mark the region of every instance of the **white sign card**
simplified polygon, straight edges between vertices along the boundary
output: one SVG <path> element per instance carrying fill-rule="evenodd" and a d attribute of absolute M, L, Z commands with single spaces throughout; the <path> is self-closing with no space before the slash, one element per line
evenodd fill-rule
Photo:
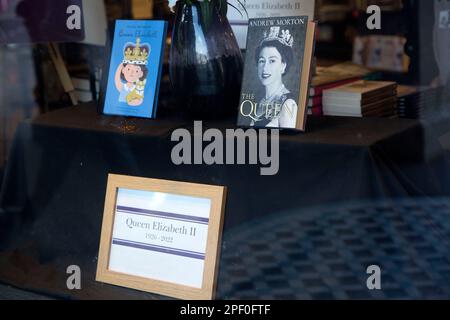
<path fill-rule="evenodd" d="M 214 295 L 224 207 L 225 188 L 159 180 L 110 175 L 108 185 L 97 274 L 97 280 L 105 282 L 179 298 L 196 299 L 212 299 Z"/>
<path fill-rule="evenodd" d="M 246 46 L 248 23 L 248 19 L 255 18 L 277 17 L 290 16 L 308 16 L 310 20 L 313 20 L 315 8 L 315 0 L 245 0 L 245 8 L 247 11 L 248 17 L 243 7 L 244 1 L 234 0 L 229 0 L 229 4 L 227 17 L 232 27 L 240 48 L 245 50 Z"/>

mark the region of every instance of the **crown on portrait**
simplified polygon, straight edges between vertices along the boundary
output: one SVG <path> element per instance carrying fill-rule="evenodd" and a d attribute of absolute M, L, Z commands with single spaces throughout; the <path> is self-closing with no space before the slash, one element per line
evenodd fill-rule
<path fill-rule="evenodd" d="M 277 26 L 273 27 L 271 27 L 269 32 L 264 32 L 264 37 L 261 43 L 274 40 L 278 41 L 282 44 L 291 47 L 293 47 L 294 41 L 294 39 L 289 30 L 281 30 L 281 27 Z"/>
<path fill-rule="evenodd" d="M 150 54 L 151 50 L 151 46 L 148 44 L 141 44 L 140 41 L 141 41 L 138 37 L 136 40 L 136 44 L 132 43 L 128 43 L 125 45 L 124 54 L 124 58 L 123 63 L 129 64 L 142 65 L 147 65 L 148 63 L 148 58 Z"/>

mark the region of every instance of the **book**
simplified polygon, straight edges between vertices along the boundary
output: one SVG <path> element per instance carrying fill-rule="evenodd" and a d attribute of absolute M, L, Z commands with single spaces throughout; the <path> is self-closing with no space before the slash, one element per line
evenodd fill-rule
<path fill-rule="evenodd" d="M 113 29 L 112 48 L 104 73 L 101 90 L 99 107 L 104 114 L 149 118 L 156 118 L 158 96 L 162 70 L 162 60 L 166 41 L 167 27 L 167 22 L 152 20 L 117 20 Z"/>
<path fill-rule="evenodd" d="M 367 116 L 379 114 L 379 113 L 389 111 L 391 115 L 395 112 L 396 100 L 396 96 L 386 98 L 374 103 L 363 106 L 351 105 L 341 104 L 343 105 L 334 105 L 330 108 L 328 105 L 323 108 L 323 112 L 327 115 L 337 115 L 360 116 Z"/>
<path fill-rule="evenodd" d="M 325 99 L 340 98 L 359 100 L 367 99 L 382 94 L 387 91 L 394 93 L 396 96 L 396 91 L 397 85 L 395 82 L 373 81 L 368 81 L 363 80 L 355 82 L 349 84 L 334 88 L 334 89 L 325 90 L 323 94 Z"/>
<path fill-rule="evenodd" d="M 344 62 L 328 67 L 321 67 L 317 68 L 317 75 L 313 79 L 312 83 L 312 87 L 316 87 L 338 82 L 343 81 L 350 81 L 359 80 L 369 76 L 373 73 L 373 70 L 356 64 L 351 62 Z"/>
<path fill-rule="evenodd" d="M 310 96 L 314 97 L 316 96 L 320 96 L 322 95 L 324 90 L 330 89 L 347 84 L 361 79 L 357 77 L 358 78 L 352 78 L 335 82 L 328 83 L 316 86 L 311 87 L 310 92 Z"/>
<path fill-rule="evenodd" d="M 376 35 L 357 37 L 354 40 L 353 62 L 365 65 L 370 68 L 378 70 L 382 70 L 396 72 L 407 72 L 410 61 L 404 50 L 406 39 L 400 36 Z"/>
<path fill-rule="evenodd" d="M 386 98 L 394 97 L 397 93 L 394 87 L 374 95 L 365 95 L 360 97 L 354 98 L 351 96 L 346 97 L 344 96 L 340 96 L 329 94 L 324 95 L 322 100 L 323 104 L 344 105 L 355 105 L 362 106 L 370 104 L 375 103 Z"/>
<path fill-rule="evenodd" d="M 409 118 L 413 119 L 424 118 L 427 116 L 432 115 L 442 107 L 442 103 L 449 100 L 443 95 L 444 89 L 443 87 L 435 87 L 421 86 L 417 87 L 399 86 L 397 101 L 397 113 L 400 118 Z"/>
<path fill-rule="evenodd" d="M 94 99 L 94 98 L 91 91 L 78 90 L 76 89 L 74 92 L 78 102 L 84 103 L 93 101 Z"/>
<path fill-rule="evenodd" d="M 367 117 L 376 117 L 391 116 L 395 114 L 397 99 L 397 85 L 395 82 L 369 81 L 362 80 L 331 89 L 325 90 L 323 94 L 323 111 L 325 115 L 340 116 Z"/>
<path fill-rule="evenodd" d="M 249 24 L 247 42 L 247 49 L 239 108 L 238 125 L 243 127 L 274 128 L 305 130 L 312 60 L 314 48 L 314 38 L 316 23 L 309 20 L 307 16 L 299 16 L 297 17 L 286 17 L 250 19 Z"/>

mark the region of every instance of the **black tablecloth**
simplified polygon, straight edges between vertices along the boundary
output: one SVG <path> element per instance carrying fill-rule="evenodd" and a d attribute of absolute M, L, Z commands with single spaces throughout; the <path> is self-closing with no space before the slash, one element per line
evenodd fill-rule
<path fill-rule="evenodd" d="M 440 129 L 449 123 L 444 119 L 430 124 L 398 119 L 310 118 L 305 134 L 282 134 L 280 141 L 280 170 L 276 176 L 260 176 L 260 165 L 207 165 L 177 166 L 171 162 L 171 151 L 175 143 L 170 141 L 172 131 L 177 128 L 193 129 L 193 122 L 186 121 L 129 119 L 96 115 L 95 105 L 88 104 L 43 115 L 35 120 L 22 123 L 17 131 L 4 177 L 0 199 L 0 281 L 61 296 L 81 298 L 155 298 L 153 295 L 96 283 L 95 276 L 107 177 L 109 173 L 227 186 L 228 192 L 224 231 L 225 235 L 241 225 L 281 211 L 356 200 L 444 196 L 449 194 L 449 165 L 439 144 Z M 84 288 L 80 291 L 67 291 L 66 286 L 66 267 L 74 264 L 82 267 Z M 231 122 L 207 122 L 203 127 L 235 128 Z"/>

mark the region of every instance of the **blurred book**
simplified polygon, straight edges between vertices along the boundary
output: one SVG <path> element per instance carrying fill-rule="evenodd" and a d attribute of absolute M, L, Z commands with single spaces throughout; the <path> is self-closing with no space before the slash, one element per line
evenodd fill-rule
<path fill-rule="evenodd" d="M 338 82 L 343 81 L 354 79 L 361 79 L 373 73 L 373 70 L 360 65 L 349 62 L 345 62 L 343 63 L 337 64 L 330 67 L 317 67 L 316 71 L 317 75 L 313 77 L 312 86 L 313 88 Z"/>
<path fill-rule="evenodd" d="M 363 117 L 377 117 L 394 116 L 397 99 L 397 84 L 394 82 L 372 81 L 361 80 L 355 82 L 323 91 L 323 111 L 325 115 L 336 116 Z"/>
<path fill-rule="evenodd" d="M 371 35 L 369 36 L 355 37 L 354 41 L 353 58 L 353 62 L 373 69 L 396 72 L 407 72 L 410 61 L 408 56 L 406 55 L 405 50 L 406 38 L 399 36 L 375 35 Z"/>
<path fill-rule="evenodd" d="M 425 118 L 426 116 L 436 114 L 442 103 L 446 99 L 443 93 L 444 93 L 443 87 L 427 87 L 399 86 L 397 98 L 397 114 L 400 118 L 417 119 Z"/>
<path fill-rule="evenodd" d="M 316 97 L 318 96 L 322 96 L 324 90 L 330 89 L 349 83 L 354 82 L 361 79 L 360 77 L 354 77 L 356 78 L 345 79 L 347 80 L 335 81 L 315 86 L 313 85 L 310 89 L 310 98 Z"/>
<path fill-rule="evenodd" d="M 100 83 L 98 77 L 95 81 L 95 91 L 93 90 L 92 85 L 91 79 L 89 75 L 85 76 L 80 75 L 78 76 L 71 77 L 71 79 L 75 89 L 75 94 L 79 102 L 83 103 L 98 100 L 98 95 L 100 87 Z"/>
<path fill-rule="evenodd" d="M 374 73 L 371 69 L 349 62 L 345 62 L 328 67 L 317 67 L 316 74 L 313 78 L 309 94 L 308 108 L 313 110 L 309 110 L 310 115 L 322 115 L 323 100 L 322 96 L 324 90 L 330 89 L 354 82 L 363 79 L 370 79 Z"/>

